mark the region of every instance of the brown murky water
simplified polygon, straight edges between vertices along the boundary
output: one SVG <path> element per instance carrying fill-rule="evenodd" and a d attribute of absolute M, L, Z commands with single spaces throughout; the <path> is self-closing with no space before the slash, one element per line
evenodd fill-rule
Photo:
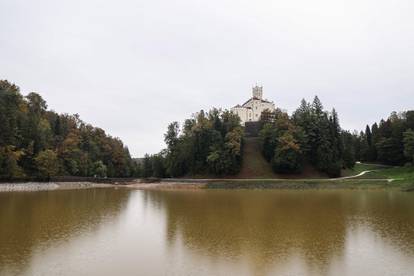
<path fill-rule="evenodd" d="M 144 191 L 108 188 L 101 189 L 0 194 L 0 275 L 376 275 L 414 275 L 414 194 L 395 191 L 284 191 L 270 190 L 248 191 L 244 190 Z"/>

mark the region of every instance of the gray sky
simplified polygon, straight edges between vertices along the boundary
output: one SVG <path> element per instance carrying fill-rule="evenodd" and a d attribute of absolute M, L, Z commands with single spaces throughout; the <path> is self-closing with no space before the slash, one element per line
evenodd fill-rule
<path fill-rule="evenodd" d="M 92 0 L 23 0 L 0 0 L 0 78 L 12 81 L 19 85 L 24 94 L 33 91 L 39 92 L 47 101 L 50 108 L 58 112 L 79 113 L 83 120 L 104 129 L 110 134 L 121 138 L 134 156 L 139 157 L 146 152 L 155 153 L 164 147 L 163 136 L 169 121 L 181 121 L 200 109 L 215 107 L 229 108 L 248 99 L 251 94 L 251 87 L 257 82 L 264 86 L 264 96 L 290 113 L 298 106 L 302 97 L 310 100 L 318 93 L 326 109 L 337 108 L 343 129 L 362 129 L 366 123 L 371 123 L 389 115 L 392 110 L 400 111 L 414 108 L 414 1 L 350 0 L 292 0 L 286 1 L 202 0 L 120 0 L 114 1 Z"/>

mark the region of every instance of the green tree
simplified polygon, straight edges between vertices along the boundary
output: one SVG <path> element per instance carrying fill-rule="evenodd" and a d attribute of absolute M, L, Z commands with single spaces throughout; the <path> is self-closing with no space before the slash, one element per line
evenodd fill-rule
<path fill-rule="evenodd" d="M 58 172 L 58 160 L 57 155 L 54 151 L 50 150 L 45 150 L 40 152 L 39 152 L 35 159 L 35 161 L 39 175 L 40 176 L 46 178 L 50 178 L 48 177 L 55 176 Z"/>
<path fill-rule="evenodd" d="M 69 175 L 90 176 L 94 174 L 94 165 L 100 161 L 107 167 L 107 176 L 123 177 L 130 176 L 134 173 L 135 167 L 127 147 L 125 147 L 120 139 L 109 136 L 102 129 L 96 128 L 83 122 L 78 115 L 59 114 L 47 110 L 47 103 L 39 94 L 32 92 L 23 98 L 18 87 L 10 82 L 0 80 L 0 146 L 3 150 L 0 162 L 3 167 L 3 175 L 17 175 L 24 174 L 31 176 L 39 174 L 35 160 L 40 152 L 53 149 L 57 155 L 58 175 Z"/>
<path fill-rule="evenodd" d="M 341 135 L 342 143 L 344 147 L 343 152 L 343 168 L 353 168 L 355 164 L 356 160 L 356 155 L 355 144 L 356 144 L 355 140 L 360 138 L 358 138 L 353 135 L 347 131 L 342 131 Z"/>
<path fill-rule="evenodd" d="M 0 147 L 0 177 L 9 179 L 22 177 L 25 176 L 25 175 L 22 169 L 19 165 L 18 163 L 22 156 L 24 155 L 22 151 L 17 149 L 13 146 L 6 146 L 4 147 Z"/>
<path fill-rule="evenodd" d="M 97 161 L 93 163 L 92 172 L 93 175 L 99 177 L 106 177 L 107 175 L 107 168 L 102 161 Z"/>
<path fill-rule="evenodd" d="M 178 141 L 179 130 L 179 126 L 178 122 L 174 122 L 170 124 L 169 123 L 167 132 L 164 136 L 164 140 L 168 147 L 170 148 L 174 148 Z"/>
<path fill-rule="evenodd" d="M 164 161 L 165 159 L 162 152 L 161 154 L 156 154 L 152 156 L 151 155 L 152 171 L 153 176 L 158 178 L 162 178 L 166 176 L 165 161 Z"/>
<path fill-rule="evenodd" d="M 414 162 L 414 132 L 412 129 L 408 129 L 408 130 L 404 132 L 404 154 L 408 161 Z"/>
<path fill-rule="evenodd" d="M 153 175 L 152 163 L 151 158 L 147 153 L 144 157 L 143 162 L 143 177 L 145 178 L 152 177 Z"/>
<path fill-rule="evenodd" d="M 22 121 L 24 114 L 24 102 L 19 90 L 19 87 L 11 83 L 6 80 L 0 80 L 0 146 L 4 146 L 8 145 L 13 146 L 18 146 L 20 141 L 19 132 L 19 126 L 23 123 Z"/>
<path fill-rule="evenodd" d="M 383 162 L 381 163 L 392 165 L 396 165 L 400 164 L 400 157 L 399 142 L 396 140 L 392 138 L 381 138 L 379 142 L 377 143 L 378 155 L 378 161 Z"/>
<path fill-rule="evenodd" d="M 302 157 L 300 147 L 300 145 L 293 136 L 292 133 L 286 132 L 278 139 L 278 146 L 276 147 L 274 156 L 272 160 L 272 166 L 274 171 L 282 173 L 292 173 L 299 172 L 302 167 Z"/>
<path fill-rule="evenodd" d="M 167 132 L 164 137 L 167 147 L 164 158 L 165 172 L 167 176 L 200 175 L 211 173 L 216 175 L 231 174 L 237 173 L 240 168 L 241 162 L 241 153 L 243 130 L 240 124 L 240 118 L 231 112 L 213 108 L 207 113 L 202 110 L 193 118 L 185 120 L 181 132 L 179 129 L 178 123 L 174 122 L 168 126 Z"/>

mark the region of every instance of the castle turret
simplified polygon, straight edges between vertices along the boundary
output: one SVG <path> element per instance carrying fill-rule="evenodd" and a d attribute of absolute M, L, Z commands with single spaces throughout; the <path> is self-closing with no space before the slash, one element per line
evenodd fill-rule
<path fill-rule="evenodd" d="M 257 86 L 257 84 L 254 88 L 253 86 L 253 98 L 259 99 L 262 100 L 263 94 L 263 87 L 261 86 Z"/>
<path fill-rule="evenodd" d="M 232 108 L 231 111 L 239 116 L 242 125 L 245 125 L 246 122 L 255 122 L 260 121 L 261 116 L 263 111 L 266 110 L 272 112 L 275 110 L 275 106 L 273 102 L 263 99 L 263 86 L 255 85 L 252 90 L 253 97 L 252 97 L 241 105 L 237 105 Z"/>

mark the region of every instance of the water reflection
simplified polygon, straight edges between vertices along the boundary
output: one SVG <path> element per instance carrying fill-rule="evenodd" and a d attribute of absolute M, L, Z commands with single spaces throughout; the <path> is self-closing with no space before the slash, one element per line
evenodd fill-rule
<path fill-rule="evenodd" d="M 334 263 L 340 263 L 350 253 L 345 250 L 354 250 L 352 242 L 345 249 L 346 242 L 352 240 L 352 235 L 361 231 L 377 237 L 379 242 L 387 244 L 414 256 L 414 198 L 412 194 L 396 192 L 372 191 L 219 191 L 187 191 L 155 192 L 146 192 L 156 206 L 163 206 L 166 213 L 167 226 L 166 235 L 170 247 L 181 241 L 194 254 L 200 254 L 213 259 L 228 259 L 249 261 L 253 274 L 262 275 L 286 265 L 287 261 L 296 259 L 305 268 L 306 274 L 326 274 L 335 270 Z"/>
<path fill-rule="evenodd" d="M 9 274 L 20 274 L 34 252 L 40 248 L 54 245 L 59 242 L 66 242 L 81 233 L 92 232 L 102 223 L 113 218 L 124 208 L 129 195 L 128 191 L 103 189 L 94 189 L 90 190 L 78 190 L 32 192 L 0 193 L 0 275 L 6 274 L 5 268 Z"/>
<path fill-rule="evenodd" d="M 0 194 L 0 275 L 230 275 L 414 275 L 414 194 L 395 191 L 267 191 L 200 190 L 194 191 L 141 191 L 122 189 L 94 189 L 88 190 Z"/>

